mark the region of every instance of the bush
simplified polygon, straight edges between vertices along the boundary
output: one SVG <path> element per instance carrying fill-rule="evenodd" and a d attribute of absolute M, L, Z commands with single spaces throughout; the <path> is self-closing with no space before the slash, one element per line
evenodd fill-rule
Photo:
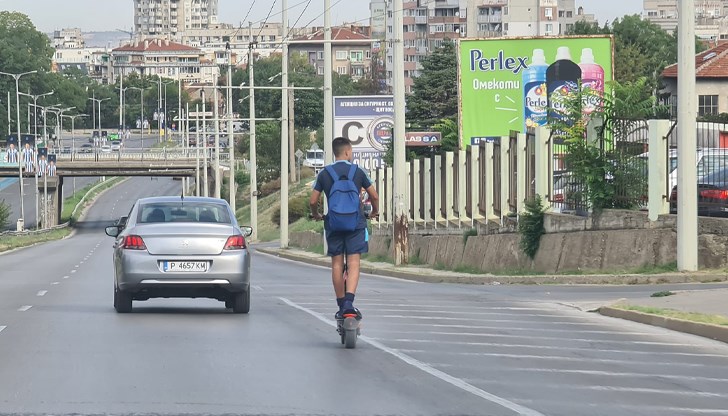
<path fill-rule="evenodd" d="M 239 170 L 235 172 L 235 179 L 236 183 L 240 186 L 245 186 L 249 184 L 250 180 L 250 176 L 247 172 L 240 170 Z"/>
<path fill-rule="evenodd" d="M 275 180 L 263 183 L 260 187 L 260 191 L 259 198 L 263 198 L 276 192 L 280 191 L 281 187 L 281 183 L 280 178 Z"/>
<path fill-rule="evenodd" d="M 8 204 L 3 200 L 1 201 L 0 202 L 0 229 L 4 229 L 9 223 L 9 221 L 11 213 L 11 208 L 9 204 Z"/>
<path fill-rule="evenodd" d="M 545 232 L 544 225 L 544 214 L 545 210 L 541 198 L 538 194 L 535 198 L 526 202 L 526 212 L 522 213 L 518 225 L 519 234 L 521 234 L 520 247 L 529 258 L 533 259 L 538 251 L 541 237 Z"/>
<path fill-rule="evenodd" d="M 309 196 L 302 195 L 289 199 L 289 224 L 293 223 L 302 218 L 308 216 L 309 212 Z M 280 218 L 281 210 L 278 206 L 274 211 L 271 217 L 274 224 L 280 226 Z"/>

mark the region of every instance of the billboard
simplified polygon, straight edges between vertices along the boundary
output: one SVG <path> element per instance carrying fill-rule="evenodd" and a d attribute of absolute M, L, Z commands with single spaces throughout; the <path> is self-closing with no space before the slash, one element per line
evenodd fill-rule
<path fill-rule="evenodd" d="M 580 82 L 583 89 L 591 89 L 593 93 L 586 95 L 595 97 L 605 92 L 605 83 L 613 79 L 613 39 L 609 36 L 590 36 L 586 37 L 571 37 L 492 39 L 477 40 L 463 39 L 458 41 L 458 84 L 460 115 L 461 146 L 476 145 L 482 141 L 492 141 L 497 137 L 508 136 L 512 130 L 523 132 L 527 128 L 546 124 L 549 109 L 558 110 L 560 99 L 577 89 Z M 587 113 L 594 110 L 595 102 L 585 102 L 584 109 Z"/>
<path fill-rule="evenodd" d="M 386 147 L 392 138 L 394 123 L 393 115 L 394 111 L 393 96 L 342 96 L 334 98 L 334 137 L 346 137 L 353 142 L 354 162 L 363 168 L 369 169 L 378 167 L 382 165 L 382 157 L 386 151 Z"/>

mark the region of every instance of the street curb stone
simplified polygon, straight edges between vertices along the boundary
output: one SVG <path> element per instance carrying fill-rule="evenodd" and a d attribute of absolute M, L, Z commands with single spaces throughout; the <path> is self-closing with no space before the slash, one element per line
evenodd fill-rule
<path fill-rule="evenodd" d="M 623 319 L 676 331 L 695 335 L 727 343 L 728 343 L 728 326 L 724 326 L 702 323 L 667 317 L 635 311 L 626 310 L 610 307 L 600 307 L 599 313 L 606 316 Z"/>
<path fill-rule="evenodd" d="M 683 283 L 700 283 L 722 281 L 726 281 L 726 275 L 704 273 L 692 274 L 675 273 L 646 275 L 627 274 L 601 275 L 544 275 L 504 276 L 484 274 L 473 274 L 434 270 L 426 267 L 411 267 L 399 268 L 387 263 L 373 263 L 362 259 L 361 266 L 361 273 L 384 276 L 429 283 L 446 283 L 492 285 L 508 284 L 525 285 L 623 285 L 646 284 Z M 256 247 L 259 252 L 291 260 L 325 267 L 331 265 L 328 257 L 294 249 L 280 249 Z"/>

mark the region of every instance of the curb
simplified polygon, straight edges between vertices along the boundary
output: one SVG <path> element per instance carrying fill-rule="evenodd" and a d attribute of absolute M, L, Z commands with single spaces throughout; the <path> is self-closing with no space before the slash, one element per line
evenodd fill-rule
<path fill-rule="evenodd" d="M 689 321 L 634 311 L 631 311 L 609 307 L 600 307 L 599 313 L 605 316 L 633 321 L 639 323 L 660 327 L 671 330 L 699 336 L 723 342 L 728 344 L 728 326 L 723 326 Z"/>
<path fill-rule="evenodd" d="M 726 275 L 706 274 L 684 274 L 678 273 L 646 275 L 619 274 L 609 275 L 543 275 L 507 276 L 484 274 L 480 275 L 442 271 L 436 271 L 430 268 L 423 267 L 418 270 L 414 268 L 404 268 L 396 271 L 393 266 L 386 264 L 379 266 L 363 260 L 360 268 L 362 273 L 383 276 L 428 283 L 443 283 L 493 285 L 507 284 L 518 285 L 624 285 L 647 284 L 684 283 L 706 283 L 726 280 Z M 324 267 L 330 266 L 330 260 L 326 257 L 296 250 L 263 248 L 255 247 L 256 251 L 286 259 Z"/>

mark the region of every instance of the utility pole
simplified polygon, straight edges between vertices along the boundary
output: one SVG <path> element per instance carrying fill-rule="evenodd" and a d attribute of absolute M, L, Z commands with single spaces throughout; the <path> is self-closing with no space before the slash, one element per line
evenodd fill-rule
<path fill-rule="evenodd" d="M 206 99 L 204 89 L 202 91 L 203 127 L 203 168 L 204 190 L 204 196 L 209 198 L 208 168 L 208 160 L 207 137 L 206 110 Z"/>
<path fill-rule="evenodd" d="M 254 88 L 255 81 L 254 76 L 254 48 L 252 22 L 249 22 L 249 53 L 248 62 L 249 84 L 249 139 L 250 143 L 249 158 L 250 190 L 251 194 L 250 199 L 250 219 L 253 229 L 252 240 L 256 241 L 258 236 L 257 183 L 256 131 L 255 89 Z"/>
<path fill-rule="evenodd" d="M 282 69 L 281 76 L 282 84 L 281 97 L 282 101 L 281 106 L 281 197 L 280 224 L 280 248 L 288 248 L 289 238 L 288 222 L 289 218 L 288 207 L 289 192 L 288 152 L 288 108 L 288 54 L 289 50 L 288 43 L 288 13 L 287 0 L 282 0 L 282 32 L 284 36 L 282 40 Z"/>
<path fill-rule="evenodd" d="M 678 190 L 679 194 L 677 216 L 677 254 L 678 270 L 686 272 L 693 272 L 698 270 L 698 245 L 697 174 L 695 158 L 697 148 L 695 135 L 697 119 L 695 51 L 695 9 L 693 0 L 680 0 L 678 14 L 679 18 L 678 71 L 678 157 Z"/>
<path fill-rule="evenodd" d="M 292 88 L 288 90 L 288 114 L 289 120 L 288 124 L 289 132 L 289 173 L 293 171 L 294 175 L 289 175 L 291 183 L 296 183 L 296 178 L 295 143 L 295 92 L 293 88 L 295 85 L 291 84 Z"/>
<path fill-rule="evenodd" d="M 196 119 L 195 124 L 196 128 L 195 132 L 196 138 L 196 175 L 195 179 L 196 185 L 196 196 L 201 196 L 200 173 L 200 134 L 199 103 L 196 106 Z"/>
<path fill-rule="evenodd" d="M 236 204 L 235 157 L 235 146 L 233 128 L 233 120 L 232 77 L 232 51 L 228 45 L 227 53 L 228 57 L 227 77 L 227 116 L 228 144 L 230 164 L 229 185 L 229 203 L 235 216 L 237 216 L 236 211 Z"/>
<path fill-rule="evenodd" d="M 220 173 L 220 134 L 219 125 L 220 127 L 219 118 L 219 106 L 218 85 L 214 85 L 213 97 L 214 101 L 214 131 L 215 137 L 214 144 L 215 158 L 214 156 L 215 182 L 215 187 L 214 192 L 215 198 L 221 198 L 221 185 L 222 179 Z"/>
<path fill-rule="evenodd" d="M 408 230 L 409 206 L 406 189 L 407 179 L 405 139 L 405 92 L 404 69 L 404 48 L 403 41 L 404 37 L 403 20 L 404 15 L 403 6 L 403 0 L 393 0 L 393 24 L 394 36 L 392 46 L 393 50 L 394 124 L 394 133 L 392 138 L 394 149 L 393 178 L 394 244 L 394 259 L 396 265 L 408 264 Z M 390 201 L 382 201 L 387 204 Z"/>
<path fill-rule="evenodd" d="M 324 165 L 331 163 L 334 159 L 332 146 L 333 138 L 333 91 L 332 87 L 333 79 L 332 45 L 331 41 L 332 37 L 331 14 L 331 0 L 324 0 L 324 130 L 323 134 L 324 150 Z M 324 235 L 323 242 L 324 252 L 327 252 L 328 248 L 327 240 Z M 328 205 L 324 202 L 324 215 L 328 210 Z"/>
<path fill-rule="evenodd" d="M 122 66 L 121 70 L 120 81 L 120 85 L 119 108 L 119 133 L 123 132 L 124 120 L 123 121 L 124 98 L 124 89 L 123 85 L 124 77 L 124 69 Z"/>

